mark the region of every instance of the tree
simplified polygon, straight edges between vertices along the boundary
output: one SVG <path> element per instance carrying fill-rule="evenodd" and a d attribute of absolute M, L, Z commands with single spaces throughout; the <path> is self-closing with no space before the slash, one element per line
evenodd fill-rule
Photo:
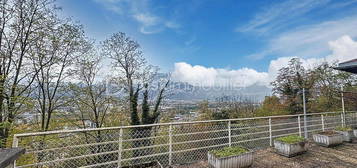
<path fill-rule="evenodd" d="M 285 106 L 280 101 L 279 97 L 275 96 L 266 96 L 262 104 L 258 110 L 257 111 L 257 116 L 267 116 L 282 115 L 286 115 L 290 112 L 288 111 L 287 111 Z"/>
<path fill-rule="evenodd" d="M 238 96 L 223 96 L 216 99 L 217 104 L 220 109 L 220 113 L 224 114 L 228 112 L 229 118 L 251 117 L 252 117 L 256 111 L 258 107 L 258 106 L 255 100 L 251 97 L 244 96 L 240 95 L 236 95 Z"/>
<path fill-rule="evenodd" d="M 73 63 L 74 58 L 81 56 L 81 53 L 86 42 L 82 28 L 78 25 L 67 23 L 59 23 L 55 22 L 50 28 L 46 29 L 46 32 L 42 32 L 42 38 L 36 42 L 36 51 L 32 57 L 34 69 L 39 72 L 36 75 L 36 88 L 37 92 L 35 95 L 37 102 L 36 109 L 41 115 L 41 127 L 42 131 L 46 131 L 49 129 L 51 118 L 53 113 L 65 104 L 64 98 L 65 94 L 64 90 L 66 78 L 70 75 L 69 71 Z"/>
<path fill-rule="evenodd" d="M 90 128 L 100 128 L 106 126 L 109 111 L 114 99 L 108 94 L 108 89 L 106 81 L 99 75 L 101 68 L 102 56 L 99 56 L 93 46 L 89 45 L 87 51 L 79 57 L 75 59 L 75 65 L 70 74 L 77 82 L 71 83 L 67 94 L 70 94 L 68 105 L 70 105 L 74 116 L 81 122 L 78 126 L 77 122 L 73 123 L 81 128 L 88 128 L 87 122 L 91 123 Z M 90 133 L 84 132 L 85 141 L 89 144 L 94 142 L 97 143 L 110 140 L 116 141 L 117 137 L 100 130 L 98 130 Z M 89 149 L 92 154 L 116 150 L 115 145 L 111 144 L 101 144 L 97 145 L 94 145 Z M 103 155 L 96 156 L 91 159 L 87 160 L 87 164 L 92 164 L 106 162 L 116 159 L 115 154 L 109 154 Z"/>
<path fill-rule="evenodd" d="M 341 110 L 341 88 L 347 89 L 356 84 L 356 77 L 353 76 L 353 74 L 345 72 L 335 70 L 332 68 L 337 66 L 337 64 L 329 64 L 325 62 L 313 69 L 317 77 L 316 83 L 313 88 L 320 94 L 316 94 L 314 103 L 313 110 L 319 112 Z"/>
<path fill-rule="evenodd" d="M 209 108 L 209 101 L 205 100 L 206 101 L 203 101 L 198 104 L 198 108 L 199 120 L 213 120 L 213 113 L 214 113 L 212 109 Z"/>
<path fill-rule="evenodd" d="M 313 71 L 307 70 L 302 66 L 302 64 L 298 58 L 294 58 L 289 61 L 289 66 L 280 69 L 276 80 L 271 83 L 273 87 L 273 92 L 282 98 L 285 104 L 287 104 L 287 108 L 290 113 L 293 114 L 301 113 L 303 111 L 302 102 L 302 91 L 304 87 L 306 91 L 306 101 L 307 103 L 311 95 L 310 89 L 314 86 L 316 79 L 315 75 Z"/>
<path fill-rule="evenodd" d="M 99 74 L 103 57 L 99 56 L 94 49 L 90 48 L 88 52 L 75 59 L 75 65 L 74 69 L 69 73 L 79 82 L 71 83 L 69 90 L 71 94 L 70 99 L 70 104 L 74 105 L 74 115 L 77 115 L 81 122 L 81 128 L 86 128 L 85 120 L 89 120 L 94 122 L 94 128 L 100 128 L 104 126 L 109 109 L 112 100 L 111 96 L 107 95 L 108 90 L 106 82 L 103 80 L 99 79 Z"/>
<path fill-rule="evenodd" d="M 0 122 L 7 126 L 0 128 L 0 141 L 5 142 L 0 144 L 0 148 L 3 147 L 9 135 L 10 127 L 19 111 L 22 107 L 27 105 L 28 100 L 37 71 L 31 68 L 31 62 L 29 59 L 31 56 L 30 52 L 36 41 L 40 38 L 37 33 L 46 26 L 47 18 L 50 17 L 55 9 L 51 0 L 1 0 L 0 7 L 0 71 Z"/>
<path fill-rule="evenodd" d="M 164 82 L 159 81 L 152 82 L 157 76 L 157 68 L 147 64 L 142 52 L 138 43 L 130 38 L 124 33 L 119 32 L 114 34 L 108 39 L 103 42 L 102 47 L 103 54 L 112 60 L 112 67 L 116 73 L 116 75 L 114 79 L 118 85 L 123 87 L 126 95 L 129 106 L 131 125 L 150 124 L 157 123 L 160 115 L 160 105 L 164 97 L 164 93 L 169 83 L 169 79 Z M 143 138 L 151 136 L 152 131 L 152 127 L 142 127 L 138 128 L 134 128 L 132 134 L 133 138 Z M 150 84 L 157 83 L 158 92 L 154 103 L 154 107 L 151 111 L 149 100 L 150 100 L 149 93 L 151 89 Z M 137 147 L 150 145 L 151 141 L 147 139 L 143 140 L 134 141 L 133 145 Z M 139 96 L 141 93 L 143 97 L 142 104 L 142 114 L 140 119 L 138 108 L 139 106 Z M 149 150 L 134 151 L 134 156 L 144 155 L 150 152 Z"/>
<path fill-rule="evenodd" d="M 117 71 L 117 75 L 114 79 L 118 85 L 123 86 L 126 95 L 128 95 L 129 111 L 131 115 L 131 125 L 147 124 L 151 124 L 156 122 L 160 114 L 159 111 L 159 107 L 162 101 L 164 94 L 165 90 L 169 83 L 169 80 L 168 80 L 162 84 L 161 82 L 157 83 L 159 92 L 158 92 L 155 105 L 151 114 L 150 109 L 148 105 L 149 97 L 149 86 L 155 78 L 157 74 L 157 68 L 153 66 L 148 65 L 140 49 L 139 44 L 128 37 L 123 33 L 115 33 L 108 39 L 103 42 L 103 54 L 112 60 L 113 69 Z M 138 113 L 138 104 L 139 94 L 142 89 L 143 99 L 142 111 L 143 113 L 141 120 Z"/>
<path fill-rule="evenodd" d="M 299 59 L 295 58 L 290 61 L 289 66 L 280 69 L 278 76 L 274 82 L 272 82 L 273 92 L 279 97 L 279 101 L 291 114 L 302 112 L 302 88 L 305 88 L 306 92 L 307 111 L 321 112 L 328 111 L 335 111 L 341 109 L 341 88 L 348 90 L 345 95 L 346 100 L 352 95 L 347 93 L 352 91 L 357 82 L 357 78 L 352 74 L 332 69 L 337 66 L 336 62 L 331 64 L 324 62 L 310 69 L 305 69 Z M 268 103 L 262 107 L 260 113 L 265 111 L 264 108 L 270 107 L 270 103 L 277 104 L 273 102 Z"/>

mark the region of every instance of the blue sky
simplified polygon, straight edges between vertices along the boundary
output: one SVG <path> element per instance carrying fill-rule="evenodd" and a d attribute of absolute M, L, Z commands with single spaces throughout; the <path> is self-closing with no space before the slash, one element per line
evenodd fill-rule
<path fill-rule="evenodd" d="M 63 15 L 69 16 L 83 24 L 88 36 L 99 41 L 103 40 L 115 32 L 124 32 L 140 43 L 146 57 L 152 64 L 157 65 L 164 71 L 173 71 L 177 78 L 183 81 L 194 83 L 199 79 L 205 80 L 208 75 L 213 81 L 229 79 L 238 80 L 242 78 L 255 80 L 246 82 L 242 86 L 258 83 L 266 84 L 276 73 L 276 69 L 287 63 L 288 58 L 299 57 L 307 64 L 312 64 L 322 59 L 332 60 L 336 59 L 340 60 L 356 57 L 357 19 L 357 0 L 223 0 L 57 0 L 58 4 L 63 7 Z M 188 77 L 186 73 L 190 73 Z"/>

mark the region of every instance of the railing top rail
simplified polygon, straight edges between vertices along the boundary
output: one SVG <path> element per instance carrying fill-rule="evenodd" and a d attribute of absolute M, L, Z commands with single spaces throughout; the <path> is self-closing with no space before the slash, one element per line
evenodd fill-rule
<path fill-rule="evenodd" d="M 193 124 L 208 123 L 217 122 L 238 121 L 248 120 L 263 119 L 276 118 L 293 117 L 302 116 L 305 114 L 297 114 L 295 115 L 289 115 L 269 116 L 262 117 L 242 118 L 231 119 L 217 120 L 210 120 L 200 121 L 180 122 L 160 123 L 155 124 L 141 125 L 122 126 L 114 127 L 95 128 L 87 129 L 66 130 L 59 130 L 42 132 L 24 133 L 20 134 L 16 134 L 13 136 L 19 138 L 22 137 L 36 136 L 49 135 L 57 134 L 72 133 L 89 132 L 94 131 L 102 131 L 109 130 L 126 129 L 130 128 L 149 127 L 159 126 L 178 125 Z M 332 112 L 312 113 L 308 113 L 305 115 L 309 116 L 313 115 L 330 114 L 335 114 L 342 113 L 342 111 L 337 111 L 339 112 Z M 352 112 L 356 112 L 354 111 L 346 111 L 346 113 Z"/>

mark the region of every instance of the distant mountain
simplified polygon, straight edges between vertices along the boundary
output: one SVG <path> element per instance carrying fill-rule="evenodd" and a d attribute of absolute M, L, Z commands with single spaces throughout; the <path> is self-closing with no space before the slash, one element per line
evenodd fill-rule
<path fill-rule="evenodd" d="M 254 85 L 247 87 L 200 87 L 191 85 L 186 83 L 178 82 L 172 82 L 170 85 L 171 95 L 167 98 L 174 100 L 214 100 L 217 98 L 225 96 L 237 96 L 246 97 L 253 100 L 257 101 L 261 101 L 263 100 L 265 96 L 271 95 L 271 89 L 265 86 L 259 85 Z"/>

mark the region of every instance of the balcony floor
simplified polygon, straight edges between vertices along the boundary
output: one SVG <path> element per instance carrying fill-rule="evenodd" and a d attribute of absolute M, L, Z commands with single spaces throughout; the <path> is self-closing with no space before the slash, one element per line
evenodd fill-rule
<path fill-rule="evenodd" d="M 276 154 L 272 148 L 261 150 L 256 152 L 254 163 L 252 167 L 255 168 L 271 168 L 275 167 L 284 168 L 343 168 L 353 168 L 357 167 L 357 140 L 352 143 L 345 143 L 341 145 L 329 148 L 322 147 L 314 144 L 309 144 L 309 150 L 305 153 L 296 157 L 288 158 Z M 207 161 L 202 161 L 193 164 L 176 166 L 174 167 L 181 168 L 209 168 Z"/>

